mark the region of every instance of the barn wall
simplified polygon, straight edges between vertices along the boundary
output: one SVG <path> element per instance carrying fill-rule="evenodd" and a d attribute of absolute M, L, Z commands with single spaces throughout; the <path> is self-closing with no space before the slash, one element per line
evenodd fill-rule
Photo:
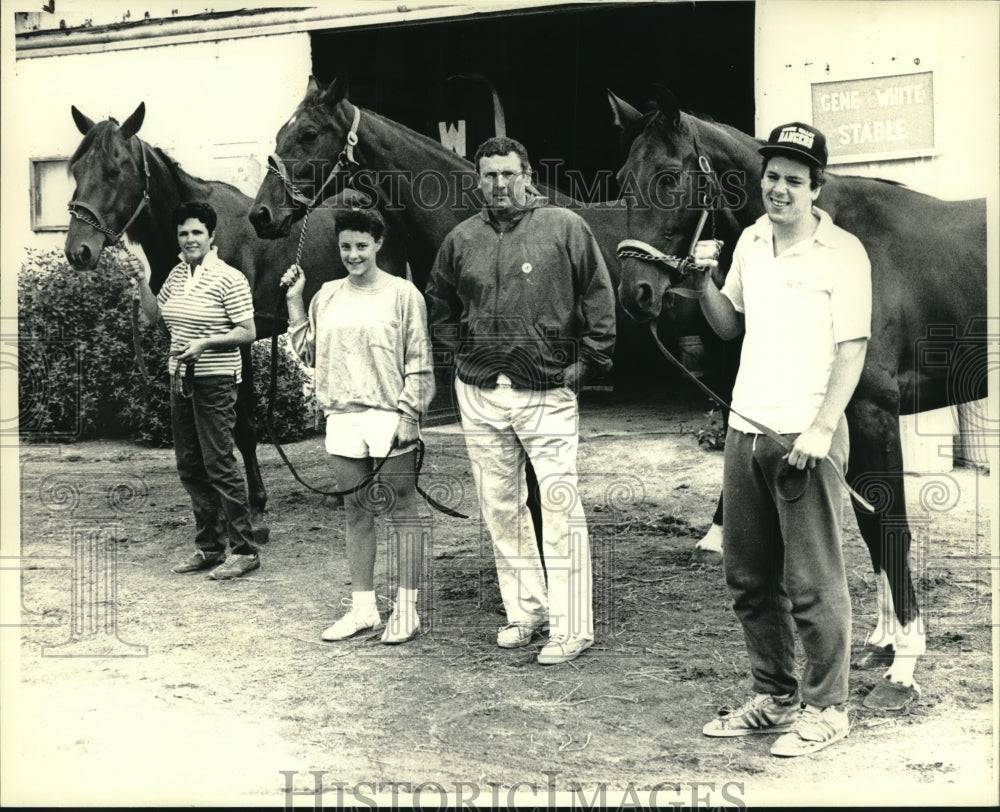
<path fill-rule="evenodd" d="M 484 5 L 481 13 L 453 18 L 388 25 L 352 24 L 342 29 L 343 20 L 315 21 L 296 33 L 271 35 L 235 28 L 212 40 L 167 44 L 155 37 L 129 40 L 124 32 L 107 46 L 89 44 L 87 27 L 67 31 L 66 54 L 51 46 L 40 56 L 23 49 L 4 76 L 4 111 L 20 111 L 5 117 L 5 133 L 13 143 L 4 156 L 5 200 L 15 201 L 5 214 L 4 235 L 20 246 L 49 247 L 61 245 L 65 233 L 31 231 L 29 159 L 68 157 L 81 139 L 69 113 L 72 104 L 96 121 L 112 116 L 122 122 L 142 100 L 148 109 L 140 137 L 167 150 L 188 173 L 229 182 L 254 195 L 277 129 L 300 99 L 310 72 L 324 81 L 347 74 L 356 100 L 437 138 L 439 125 L 453 128 L 461 117 L 469 118 L 470 151 L 489 132 L 475 130 L 476 110 L 441 112 L 440 102 L 451 76 L 482 77 L 495 84 L 504 105 L 511 134 L 523 138 L 536 159 L 564 160 L 563 168 L 580 171 L 588 179 L 598 171 L 612 178 L 602 187 L 615 194 L 613 175 L 620 161 L 605 88 L 640 106 L 654 81 L 672 86 L 682 104 L 749 130 L 752 125 L 753 4 L 733 1 L 712 3 L 600 4 L 521 9 L 500 14 Z M 695 78 L 689 70 L 701 53 L 694 32 L 710 29 L 723 57 L 703 63 Z M 492 128 L 488 86 L 469 77 L 467 83 L 479 93 L 472 106 L 484 107 Z M 82 25 L 86 4 L 75 1 L 59 8 L 71 25 Z M 51 212 L 61 215 L 73 189 L 68 178 L 60 194 L 51 195 Z M 36 14 L 18 24 L 54 24 L 47 14 Z M 558 171 L 542 179 L 571 191 Z M 94 17 L 94 24 L 114 22 L 124 7 L 109 18 Z M 143 16 L 138 6 L 131 9 L 134 20 Z"/>
<path fill-rule="evenodd" d="M 775 125 L 792 120 L 812 121 L 812 84 L 932 71 L 936 156 L 844 164 L 833 170 L 841 173 L 883 177 L 902 182 L 920 191 L 946 199 L 982 197 L 995 188 L 997 163 L 998 57 L 1000 50 L 1000 6 L 992 2 L 859 2 L 839 0 L 811 0 L 807 2 L 757 0 L 755 73 L 756 136 L 764 138 Z"/>
<path fill-rule="evenodd" d="M 521 83 L 503 88 L 514 75 L 503 60 L 476 65 L 453 54 L 489 54 L 485 46 L 470 47 L 481 28 L 492 42 L 503 42 L 518 20 L 441 23 L 383 35 L 418 44 L 433 41 L 433 53 L 453 53 L 442 75 L 486 69 L 507 98 L 512 127 L 534 125 L 539 111 L 519 112 L 525 100 L 552 101 L 559 87 L 538 87 L 561 70 L 567 76 L 600 72 L 617 92 L 638 104 L 640 87 L 650 79 L 673 85 L 683 104 L 764 136 L 775 122 L 811 116 L 811 83 L 922 71 L 933 72 L 936 155 L 929 157 L 849 164 L 837 171 L 884 176 L 946 199 L 986 195 L 997 163 L 998 5 L 976 2 L 941 3 L 757 0 L 754 68 L 733 57 L 731 41 L 749 35 L 747 23 L 734 24 L 731 4 L 668 4 L 625 11 L 610 8 L 572 20 L 561 14 L 547 16 L 572 36 L 559 38 L 565 57 L 550 36 L 548 48 L 533 51 L 548 60 L 528 94 Z M 13 183 L 15 201 L 28 201 L 28 157 L 68 155 L 80 138 L 67 112 L 73 103 L 96 120 L 111 115 L 123 120 L 141 99 L 148 104 L 143 137 L 170 150 L 188 172 L 230 181 L 252 191 L 277 128 L 301 96 L 305 78 L 312 70 L 325 79 L 342 70 L 341 62 L 371 72 L 371 59 L 336 59 L 354 42 L 363 54 L 379 54 L 380 33 L 371 29 L 321 35 L 307 32 L 155 47 L 113 52 L 19 59 L 4 76 L 5 107 L 20 114 L 6 117 L 5 186 Z M 684 49 L 704 27 L 726 42 L 725 59 L 706 62 L 722 69 L 689 71 L 696 62 Z M 608 33 L 608 25 L 590 24 L 635 16 L 648 24 L 630 27 L 634 34 L 605 39 L 614 59 L 587 40 L 591 27 Z M 59 236 L 31 234 L 27 207 L 19 204 L 5 234 L 24 233 L 28 244 L 49 244 Z M 361 72 L 359 91 L 374 80 L 380 91 L 376 104 L 400 106 L 384 89 L 397 78 L 377 69 L 370 77 Z M 612 160 L 588 145 L 571 164 L 590 172 Z M 560 133 L 557 149 L 531 132 L 533 144 L 544 153 L 572 153 L 576 140 Z M 600 100 L 577 133 L 597 129 L 609 140 Z M 427 77 L 427 60 L 405 60 L 409 79 Z M 391 73 L 400 50 L 385 46 L 376 62 Z M 649 36 L 662 45 L 665 30 L 671 47 L 636 47 L 635 37 Z M 185 118 L 196 119 L 206 137 L 191 138 Z M 463 46 L 441 48 L 436 31 L 448 39 Z M 543 17 L 530 20 L 531 32 L 545 27 Z M 746 91 L 731 83 L 739 76 L 746 78 Z M 747 116 L 756 101 L 755 123 Z M 403 101 L 425 94 L 406 92 Z"/>
<path fill-rule="evenodd" d="M 563 157 L 586 173 L 615 164 L 601 98 L 605 84 L 638 105 L 650 79 L 671 85 L 682 105 L 764 136 L 776 122 L 812 116 L 811 84 L 930 71 L 934 82 L 934 154 L 842 165 L 836 171 L 887 177 L 946 199 L 990 195 L 996 203 L 998 148 L 997 126 L 1000 5 L 981 2 L 857 2 L 846 0 L 759 0 L 749 3 L 669 3 L 600 8 L 422 23 L 418 26 L 328 28 L 318 22 L 295 33 L 248 35 L 159 47 L 149 38 L 130 50 L 14 59 L 11 26 L 3 28 L 3 234 L 5 267 L 16 267 L 23 245 L 60 246 L 65 235 L 30 231 L 28 162 L 31 157 L 69 156 L 81 138 L 68 113 L 72 103 L 96 121 L 111 115 L 122 121 L 141 100 L 148 106 L 141 137 L 168 150 L 191 174 L 227 180 L 253 195 L 276 130 L 300 98 L 310 71 L 325 79 L 352 72 L 364 101 L 419 128 L 430 74 L 438 81 L 457 73 L 485 73 L 497 85 L 508 109 L 508 122 L 538 155 Z M 522 64 L 504 49 L 531 41 L 533 60 Z M 991 240 L 991 301 L 997 301 L 996 232 Z M 994 204 L 989 220 L 992 228 L 1000 219 Z M 440 124 L 435 115 L 429 119 L 429 133 Z M 569 121 L 567 132 L 553 129 Z"/>
<path fill-rule="evenodd" d="M 4 132 L 14 143 L 9 155 L 5 152 L 4 186 L 14 185 L 12 200 L 29 201 L 29 158 L 70 156 L 81 139 L 69 112 L 72 104 L 96 122 L 112 116 L 122 122 L 144 100 L 147 112 L 139 137 L 164 149 L 188 172 L 199 177 L 225 180 L 254 196 L 262 176 L 262 161 L 273 148 L 275 132 L 303 95 L 310 70 L 309 34 L 294 34 L 145 48 L 123 51 L 18 59 L 13 81 L 6 75 L 4 104 L 23 113 L 7 120 L 14 126 Z M 62 245 L 64 233 L 32 233 L 28 206 L 19 204 L 5 211 L 4 234 L 26 245 L 41 247 Z"/>

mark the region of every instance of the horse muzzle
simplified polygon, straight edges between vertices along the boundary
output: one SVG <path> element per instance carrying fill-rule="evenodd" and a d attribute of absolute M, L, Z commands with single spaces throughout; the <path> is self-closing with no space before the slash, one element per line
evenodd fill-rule
<path fill-rule="evenodd" d="M 75 236 L 71 230 L 64 247 L 64 253 L 68 261 L 74 269 L 79 271 L 95 269 L 105 244 L 103 237 L 95 239 L 85 239 Z"/>
<path fill-rule="evenodd" d="M 624 310 L 632 319 L 640 323 L 645 323 L 656 319 L 660 314 L 663 304 L 666 289 L 658 291 L 651 281 L 637 279 L 625 269 L 625 263 L 623 262 L 623 277 L 618 289 L 619 299 Z"/>
<path fill-rule="evenodd" d="M 292 211 L 285 209 L 274 209 L 267 203 L 258 203 L 251 208 L 248 217 L 258 237 L 265 239 L 275 239 L 287 237 L 290 232 L 292 223 L 295 218 Z"/>

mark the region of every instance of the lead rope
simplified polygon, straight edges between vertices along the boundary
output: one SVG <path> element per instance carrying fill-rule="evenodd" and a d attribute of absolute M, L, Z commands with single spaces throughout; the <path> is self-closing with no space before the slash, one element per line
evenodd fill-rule
<path fill-rule="evenodd" d="M 793 445 L 789 440 L 769 427 L 740 413 L 692 374 L 661 342 L 658 335 L 656 323 L 650 322 L 650 331 L 656 345 L 665 358 L 675 366 L 705 394 L 722 408 L 726 409 L 740 417 L 785 450 L 791 452 Z M 829 457 L 825 457 L 824 461 L 829 462 L 833 468 L 838 479 L 851 496 L 863 507 L 870 512 L 875 513 L 874 506 L 853 489 L 847 482 L 843 472 Z M 786 501 L 795 501 L 791 499 Z"/>
<path fill-rule="evenodd" d="M 130 318 L 134 351 L 137 367 L 143 383 L 148 385 L 149 379 L 148 371 L 145 364 L 141 341 L 139 315 L 141 305 L 138 294 L 138 287 L 132 289 L 132 301 L 130 311 Z"/>
<path fill-rule="evenodd" d="M 681 362 L 672 355 L 659 339 L 656 322 L 650 322 L 650 332 L 657 347 L 668 361 L 680 369 L 685 376 L 695 383 L 697 387 L 716 403 L 744 420 L 789 453 L 794 445 L 786 438 L 767 426 L 740 413 L 692 374 Z M 830 463 L 839 481 L 855 500 L 868 511 L 874 513 L 874 507 L 847 483 L 844 473 L 829 457 L 824 457 L 825 461 Z M 708 210 L 706 206 L 702 213 L 690 244 L 689 256 L 683 260 L 684 265 L 693 264 L 693 252 L 707 220 Z M 699 164 L 704 171 L 712 171 L 707 158 L 699 156 Z M 807 467 L 803 490 L 808 481 L 809 470 Z M 794 498 L 785 501 L 794 501 L 801 496 L 801 492 Z"/>
<path fill-rule="evenodd" d="M 172 378 L 172 389 L 178 396 L 188 400 L 193 396 L 194 380 L 194 371 L 195 361 L 185 362 L 177 361 Z"/>

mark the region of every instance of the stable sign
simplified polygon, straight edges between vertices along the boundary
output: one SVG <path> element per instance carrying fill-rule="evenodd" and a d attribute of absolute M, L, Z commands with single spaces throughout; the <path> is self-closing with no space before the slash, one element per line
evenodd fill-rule
<path fill-rule="evenodd" d="M 812 84 L 813 124 L 826 135 L 831 164 L 917 157 L 934 154 L 933 73 L 923 73 Z"/>

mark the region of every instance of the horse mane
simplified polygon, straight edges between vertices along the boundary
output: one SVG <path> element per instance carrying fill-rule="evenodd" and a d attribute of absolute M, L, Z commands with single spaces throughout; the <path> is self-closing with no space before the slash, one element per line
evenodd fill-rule
<path fill-rule="evenodd" d="M 682 109 L 680 113 L 691 118 L 696 122 L 721 130 L 737 141 L 749 139 L 759 146 L 764 144 L 764 141 L 748 134 L 732 125 L 717 121 L 711 114 Z M 660 109 L 655 106 L 625 128 L 622 135 L 622 142 L 626 144 L 632 143 L 651 123 L 655 122 L 660 126 L 665 128 L 670 127 Z"/>
<path fill-rule="evenodd" d="M 449 155 L 456 163 L 471 164 L 469 159 L 463 158 L 434 139 L 413 129 L 402 123 L 379 114 L 369 108 L 358 105 L 345 96 L 346 101 L 361 110 L 363 114 L 379 122 L 388 129 L 402 132 L 417 142 L 423 149 L 433 149 L 444 155 Z M 322 100 L 323 90 L 315 90 L 306 95 L 301 105 L 310 108 L 318 108 L 326 114 L 328 109 Z"/>
<path fill-rule="evenodd" d="M 180 166 L 179 162 L 159 147 L 140 140 L 140 142 L 150 155 L 165 167 L 169 175 L 169 179 L 178 189 L 191 182 L 200 185 L 207 185 L 224 188 L 245 197 L 244 193 L 231 184 L 218 180 L 206 180 L 188 173 Z M 103 149 L 108 138 L 112 136 L 120 125 L 116 119 L 110 117 L 106 120 L 98 123 L 87 132 L 68 161 L 70 168 L 84 155 L 93 148 Z"/>
<path fill-rule="evenodd" d="M 871 181 L 887 184 L 893 186 L 905 188 L 910 188 L 904 183 L 899 181 L 877 177 L 854 175 L 834 175 L 839 178 L 844 179 Z"/>
<path fill-rule="evenodd" d="M 695 121 L 721 130 L 738 141 L 749 139 L 759 147 L 765 144 L 765 140 L 757 138 L 746 133 L 735 126 L 715 120 L 711 115 L 681 108 L 680 113 L 689 117 Z M 626 127 L 623 132 L 621 138 L 622 143 L 630 144 L 655 120 L 660 126 L 669 127 L 658 106 L 653 107 Z M 876 177 L 853 175 L 841 175 L 830 172 L 828 167 L 826 173 L 834 177 L 846 179 L 854 179 L 872 181 L 896 187 L 907 188 L 906 184 L 899 181 Z"/>
<path fill-rule="evenodd" d="M 686 110 L 684 112 L 697 119 L 704 122 L 714 124 L 721 124 L 710 114 L 698 111 Z"/>
<path fill-rule="evenodd" d="M 716 121 L 710 116 L 693 113 L 687 114 L 701 122 L 710 124 L 738 137 L 750 138 L 759 146 L 766 144 L 765 140 L 750 136 L 732 125 Z M 828 166 L 825 171 L 828 175 L 844 179 L 854 179 L 872 181 L 897 187 L 908 188 L 906 184 L 899 181 L 878 177 L 855 175 L 843 175 L 831 172 Z"/>
<path fill-rule="evenodd" d="M 171 180 L 178 186 L 182 180 L 182 174 L 191 177 L 190 175 L 182 170 L 178 161 L 169 155 L 161 148 L 148 143 L 149 142 L 143 142 L 150 151 L 166 168 L 171 177 Z"/>

